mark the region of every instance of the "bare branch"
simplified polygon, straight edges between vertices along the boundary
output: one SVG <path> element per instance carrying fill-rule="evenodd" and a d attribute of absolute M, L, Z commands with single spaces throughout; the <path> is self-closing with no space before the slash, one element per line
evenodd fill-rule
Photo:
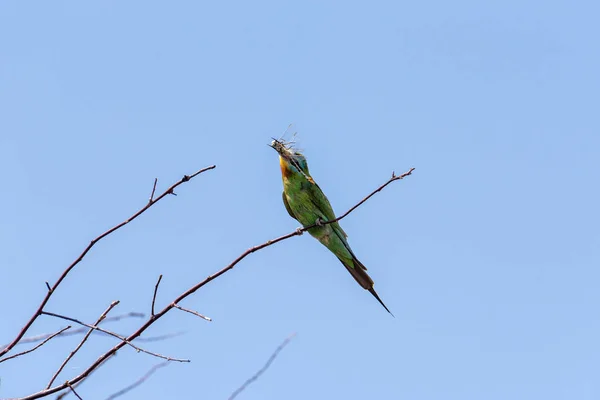
<path fill-rule="evenodd" d="M 130 391 L 143 383 L 153 374 L 159 369 L 168 365 L 169 365 L 169 361 L 164 361 L 164 362 L 154 365 L 145 375 L 140 378 L 135 382 L 128 386 L 109 396 L 106 400 L 112 400 Z"/>
<path fill-rule="evenodd" d="M 173 307 L 181 310 L 192 314 L 197 316 L 207 321 L 211 321 L 213 320 L 209 317 L 207 317 L 195 311 L 184 308 L 176 304 L 173 304 Z"/>
<path fill-rule="evenodd" d="M 69 355 L 64 361 L 55 373 L 48 384 L 46 389 L 50 388 L 55 380 L 66 365 L 83 345 L 87 340 L 95 328 L 91 327 L 87 334 L 83 338 L 79 344 Z M 118 305 L 120 301 L 113 301 L 109 306 L 100 316 L 94 325 L 98 325 L 114 307 Z M 67 383 L 73 392 L 74 392 L 73 388 L 72 388 L 67 380 Z"/>
<path fill-rule="evenodd" d="M 133 344 L 129 339 L 123 336 L 119 335 L 115 333 L 101 328 L 96 325 L 90 325 L 83 322 L 74 318 L 54 313 L 43 311 L 42 314 L 74 322 L 83 326 L 90 328 L 90 329 L 99 331 L 111 336 L 115 337 L 121 340 L 123 345 L 127 344 L 136 350 L 136 351 L 141 352 L 160 358 L 170 361 L 185 362 L 190 362 L 190 359 L 185 359 L 173 358 L 149 351 Z M 150 318 L 149 321 L 153 321 Z"/>
<path fill-rule="evenodd" d="M 231 394 L 228 400 L 232 400 L 243 391 L 252 383 L 258 379 L 269 367 L 281 351 L 296 335 L 296 333 L 293 333 L 284 340 L 276 349 L 272 354 L 263 367 L 260 369 L 237 389 Z"/>
<path fill-rule="evenodd" d="M 149 199 L 149 203 L 152 203 L 153 201 L 156 188 L 157 184 L 157 178 L 155 178 L 154 182 L 153 187 L 150 198 Z"/>
<path fill-rule="evenodd" d="M 160 335 L 145 337 L 140 337 L 135 340 L 141 342 L 153 342 L 165 340 L 179 336 L 183 335 L 186 331 L 178 331 Z M 41 335 L 25 338 L 21 340 L 20 344 L 40 342 L 48 338 L 54 334 L 44 334 Z M 78 335 L 84 333 L 89 330 L 84 327 L 81 328 L 73 329 L 60 333 L 57 337 L 65 337 Z M 95 334 L 103 335 L 112 336 L 106 333 L 102 330 L 96 330 L 92 333 Z M 6 361 L 7 360 L 14 357 L 6 357 Z"/>
<path fill-rule="evenodd" d="M 152 300 L 151 312 L 151 316 L 154 317 L 155 313 L 155 302 L 159 285 L 162 279 L 163 275 L 161 274 L 158 279 L 154 289 L 154 292 Z"/>
<path fill-rule="evenodd" d="M 53 338 L 60 335 L 61 334 L 67 330 L 71 328 L 71 326 L 66 326 L 68 327 L 63 328 L 57 332 L 54 333 L 45 338 L 43 341 L 34 347 L 30 349 L 5 358 L 1 360 L 0 361 L 1 362 L 9 360 L 34 351 L 36 350 L 43 345 Z"/>
<path fill-rule="evenodd" d="M 406 172 L 398 176 L 397 177 L 393 171 L 392 173 L 392 177 L 385 183 L 372 192 L 358 203 L 343 214 L 335 219 L 330 221 L 323 222 L 323 224 L 330 224 L 338 221 L 344 218 L 374 195 L 383 189 L 388 185 L 394 181 L 401 180 L 410 175 L 416 169 L 413 167 Z"/>
<path fill-rule="evenodd" d="M 155 314 L 154 318 L 150 318 L 133 333 L 102 355 L 85 370 L 69 381 L 75 383 L 85 378 L 108 358 L 125 346 L 138 337 L 159 319 L 167 313 L 183 300 L 211 281 L 217 278 L 233 268 L 242 260 L 252 253 L 292 237 L 300 235 L 304 232 L 318 225 L 313 224 L 261 244 L 250 248 L 244 252 L 228 265 L 219 271 L 196 284 L 180 295 L 172 302 L 160 311 Z M 393 175 L 388 181 L 379 187 L 344 214 L 334 220 L 321 222 L 321 224 L 328 224 L 336 222 L 344 218 L 370 198 L 376 193 L 380 191 L 392 182 L 402 179 L 411 174 L 414 168 L 413 168 L 399 176 Z M 46 389 L 22 398 L 19 400 L 30 400 L 44 397 L 62 390 L 66 388 L 66 384 L 62 384 L 49 389 Z M 182 181 L 187 178 L 183 176 Z M 189 176 L 188 180 L 194 176 Z"/>
<path fill-rule="evenodd" d="M 110 322 L 118 321 L 125 318 L 141 318 L 145 317 L 145 314 L 136 312 L 131 312 L 127 313 L 105 318 L 101 323 L 102 324 Z M 54 334 L 47 333 L 45 334 L 37 335 L 24 338 L 19 341 L 18 345 L 29 343 L 33 343 L 38 342 L 44 340 L 53 335 Z M 66 332 L 64 330 L 58 335 L 59 337 L 70 336 L 76 335 L 88 331 L 84 328 L 77 329 L 73 329 Z M 153 338 L 138 339 L 141 340 L 148 341 L 157 340 Z M 178 332 L 173 334 L 169 334 L 169 337 L 176 336 L 182 333 Z M 166 335 L 157 336 L 158 340 L 164 339 Z M 99 331 L 95 333 L 103 333 Z M 2 346 L 4 347 L 8 345 Z"/>
<path fill-rule="evenodd" d="M 80 263 L 94 245 L 107 236 L 134 220 L 142 214 L 148 209 L 173 191 L 178 186 L 190 180 L 196 176 L 206 171 L 217 168 L 213 165 L 199 170 L 190 176 L 186 175 L 155 199 L 149 202 L 138 211 L 126 220 L 108 230 L 92 240 L 79 256 L 62 273 L 56 282 L 48 290 L 44 298 L 37 309 L 10 344 L 0 351 L 0 358 L 8 352 L 21 340 L 37 318 L 41 315 L 42 311 L 57 288 L 76 265 Z"/>

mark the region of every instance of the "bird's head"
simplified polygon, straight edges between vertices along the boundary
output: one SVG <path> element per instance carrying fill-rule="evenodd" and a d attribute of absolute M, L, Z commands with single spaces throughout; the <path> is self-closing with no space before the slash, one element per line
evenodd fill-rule
<path fill-rule="evenodd" d="M 276 150 L 280 157 L 280 164 L 284 178 L 292 174 L 300 174 L 310 181 L 312 181 L 308 168 L 306 158 L 296 149 L 294 147 L 292 142 L 287 142 L 281 139 L 278 140 L 273 138 L 273 140 L 269 146 Z"/>

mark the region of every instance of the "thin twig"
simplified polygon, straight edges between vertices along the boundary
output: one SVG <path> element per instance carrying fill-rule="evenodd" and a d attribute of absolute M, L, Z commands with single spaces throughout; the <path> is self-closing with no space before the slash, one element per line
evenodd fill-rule
<path fill-rule="evenodd" d="M 157 184 L 157 178 L 155 178 L 154 182 L 153 187 L 150 198 L 149 199 L 149 203 L 152 203 L 153 201 L 156 188 Z"/>
<path fill-rule="evenodd" d="M 141 318 L 145 317 L 145 314 L 136 312 L 130 312 L 128 313 L 105 318 L 100 324 L 104 324 L 110 322 L 118 321 L 125 318 Z M 24 338 L 19 341 L 18 345 L 29 343 L 33 343 L 38 342 L 44 340 L 53 335 L 53 334 L 46 333 L 41 335 L 32 336 Z M 84 328 L 80 328 L 78 329 L 73 329 L 66 332 L 62 331 L 58 336 L 62 337 L 75 335 L 88 331 Z M 162 336 L 156 338 L 161 341 L 166 335 Z M 153 338 L 146 338 L 145 341 L 149 341 Z M 103 333 L 101 332 L 95 332 L 98 333 Z"/>
<path fill-rule="evenodd" d="M 295 337 L 296 333 L 293 333 L 284 340 L 276 349 L 272 354 L 263 367 L 256 372 L 253 376 L 248 379 L 237 389 L 231 394 L 228 400 L 232 400 L 243 391 L 252 383 L 258 379 L 269 367 L 284 347 Z"/>
<path fill-rule="evenodd" d="M 195 311 L 188 309 L 182 307 L 176 304 L 173 304 L 173 307 L 186 312 L 190 313 L 199 317 L 207 321 L 211 321 L 213 320 L 209 317 L 207 317 Z"/>
<path fill-rule="evenodd" d="M 40 343 L 34 347 L 30 349 L 14 355 L 6 357 L 5 359 L 0 360 L 0 362 L 6 361 L 10 359 L 15 358 L 28 353 L 33 352 L 53 338 L 61 334 L 67 330 L 71 328 L 71 326 L 68 326 L 50 335 L 44 340 Z"/>
<path fill-rule="evenodd" d="M 358 203 L 343 214 L 335 219 L 330 221 L 326 221 L 321 224 L 330 224 L 338 221 L 342 219 L 368 200 L 370 198 L 391 183 L 398 180 L 401 180 L 410 175 L 416 169 L 413 167 L 406 172 L 398 176 L 397 177 L 393 171 L 392 173 L 392 177 L 384 184 L 379 187 L 363 199 Z"/>
<path fill-rule="evenodd" d="M 172 338 L 183 335 L 186 331 L 177 331 L 175 332 L 147 337 L 140 337 L 135 340 L 141 342 L 153 342 L 160 341 Z M 56 337 L 65 337 L 78 335 L 87 332 L 88 328 L 83 327 L 75 329 L 71 329 L 60 334 Z M 32 337 L 25 338 L 18 344 L 25 343 L 32 343 L 39 342 L 46 339 L 53 334 L 45 334 Z M 104 335 L 110 336 L 110 335 L 101 330 L 94 330 L 93 334 Z"/>
<path fill-rule="evenodd" d="M 76 392 L 74 388 L 70 383 L 70 382 L 67 381 L 66 383 L 75 396 L 80 400 L 83 400 L 80 395 Z"/>
<path fill-rule="evenodd" d="M 50 312 L 44 311 L 43 310 L 42 314 L 70 321 L 81 325 L 89 328 L 93 330 L 96 330 L 117 338 L 121 340 L 123 344 L 127 344 L 136 350 L 136 351 L 141 352 L 160 358 L 170 361 L 185 362 L 190 362 L 190 359 L 185 359 L 173 358 L 149 351 L 133 344 L 129 339 L 125 337 L 110 331 L 106 330 L 95 325 L 90 325 L 83 322 L 74 318 Z M 153 319 L 149 319 L 150 321 Z"/>
<path fill-rule="evenodd" d="M 135 382 L 128 386 L 109 396 L 106 400 L 112 400 L 130 391 L 144 382 L 153 374 L 159 369 L 170 364 L 166 361 L 155 365 L 145 374 Z"/>
<path fill-rule="evenodd" d="M 91 327 L 90 329 L 83 338 L 79 344 L 69 355 L 64 361 L 55 373 L 47 385 L 46 389 L 49 389 L 52 385 L 52 384 L 66 365 L 78 351 L 83 345 L 87 340 L 95 328 Z M 100 316 L 94 325 L 98 325 L 115 306 L 119 304 L 119 301 L 113 301 L 109 306 Z M 69 382 L 66 383 L 70 386 Z"/>
<path fill-rule="evenodd" d="M 151 310 L 151 316 L 154 317 L 155 313 L 155 302 L 159 285 L 162 279 L 163 275 L 161 274 L 160 274 L 156 284 L 154 290 L 152 301 Z"/>
<path fill-rule="evenodd" d="M 49 288 L 44 298 L 37 309 L 10 344 L 0 351 L 0 358 L 8 352 L 21 340 L 37 318 L 39 317 L 50 298 L 62 282 L 75 266 L 81 262 L 94 245 L 107 236 L 126 225 L 137 218 L 148 209 L 173 191 L 178 186 L 190 180 L 196 176 L 206 171 L 216 168 L 216 164 L 199 170 L 190 176 L 186 175 L 155 199 L 148 203 L 138 211 L 126 220 L 111 228 L 92 240 L 79 256 L 63 272 L 53 286 Z"/>
<path fill-rule="evenodd" d="M 318 225 L 313 224 L 261 244 L 248 249 L 244 252 L 228 265 L 219 271 L 196 284 L 180 295 L 172 302 L 156 314 L 154 318 L 149 319 L 134 332 L 125 339 L 103 354 L 86 369 L 77 376 L 70 380 L 71 383 L 75 383 L 85 378 L 108 358 L 125 346 L 138 337 L 159 319 L 175 307 L 173 305 L 178 303 L 198 290 L 209 282 L 215 279 L 233 268 L 242 260 L 249 255 L 259 250 L 295 236 L 299 236 L 304 232 Z M 341 220 L 375 194 L 394 181 L 402 179 L 411 174 L 414 168 L 413 168 L 399 176 L 392 174 L 392 178 L 379 187 L 340 217 L 330 221 L 321 222 L 321 225 L 328 224 Z M 66 384 L 61 384 L 49 389 L 43 390 L 20 399 L 21 400 L 31 400 L 40 398 L 57 392 L 66 388 Z"/>

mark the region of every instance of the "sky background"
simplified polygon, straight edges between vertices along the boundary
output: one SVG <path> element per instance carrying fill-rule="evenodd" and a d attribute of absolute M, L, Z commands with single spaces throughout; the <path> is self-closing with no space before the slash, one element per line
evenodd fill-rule
<path fill-rule="evenodd" d="M 246 249 L 294 230 L 300 225 L 288 216 L 281 201 L 282 185 L 276 153 L 266 145 L 294 122 L 312 174 L 339 214 L 345 211 L 392 175 L 416 167 L 412 176 L 385 189 L 341 222 L 356 255 L 368 267 L 378 292 L 397 318 L 390 317 L 370 294 L 360 288 L 333 255 L 307 234 L 256 252 L 181 304 L 214 318 L 211 324 L 175 309 L 146 332 L 145 337 L 184 331 L 185 335 L 140 346 L 193 362 L 169 365 L 123 399 L 225 399 L 261 366 L 288 335 L 298 332 L 267 372 L 237 398 L 242 399 L 590 399 L 600 399 L 600 290 L 600 195 L 599 182 L 600 4 L 592 1 L 436 1 L 412 2 L 143 1 L 47 2 L 2 1 L 0 10 L 0 344 L 11 341 L 45 295 L 45 281 L 53 282 L 93 238 L 130 215 L 146 203 L 156 176 L 160 192 L 185 175 L 214 163 L 218 167 L 185 184 L 134 222 L 99 243 L 63 283 L 46 308 L 93 323 L 113 299 L 122 301 L 111 315 L 132 311 L 149 312 L 154 283 L 163 274 L 156 307 L 163 307 L 189 287 L 228 264 Z M 0 398 L 21 396 L 41 390 L 81 337 L 56 339 L 26 357 L 0 364 Z M 125 348 L 77 389 L 84 399 L 103 399 L 135 381 L 160 360 Z M 117 341 L 95 335 L 58 378 L 60 383 L 78 374 Z M 42 316 L 29 331 L 29 335 L 58 331 L 64 321 Z M 142 320 L 126 320 L 109 326 L 118 333 L 131 333 Z"/>

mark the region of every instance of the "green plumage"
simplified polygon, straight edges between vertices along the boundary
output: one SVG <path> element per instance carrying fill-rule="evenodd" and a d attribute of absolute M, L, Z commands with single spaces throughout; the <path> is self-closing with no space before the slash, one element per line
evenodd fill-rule
<path fill-rule="evenodd" d="M 331 204 L 320 188 L 312 178 L 309 172 L 305 157 L 300 153 L 294 150 L 281 141 L 274 140 L 271 145 L 280 155 L 280 164 L 284 188 L 282 196 L 285 207 L 290 216 L 306 227 L 321 221 L 330 221 L 336 218 Z M 366 271 L 366 267 L 356 258 L 347 241 L 347 236 L 337 221 L 330 224 L 310 228 L 308 232 L 330 250 L 342 263 L 360 285 L 375 297 L 387 311 L 391 313 L 379 297 L 373 288 L 373 282 Z"/>

